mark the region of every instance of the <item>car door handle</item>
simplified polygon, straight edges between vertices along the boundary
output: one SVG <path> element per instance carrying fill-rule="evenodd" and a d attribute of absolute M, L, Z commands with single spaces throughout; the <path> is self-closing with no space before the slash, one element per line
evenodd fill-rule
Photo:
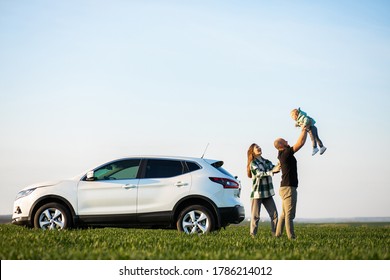
<path fill-rule="evenodd" d="M 122 186 L 122 188 L 127 189 L 133 189 L 137 187 L 136 185 L 130 184 L 126 184 Z"/>
<path fill-rule="evenodd" d="M 178 187 L 187 186 L 188 184 L 188 183 L 180 181 L 174 184 L 177 188 Z"/>

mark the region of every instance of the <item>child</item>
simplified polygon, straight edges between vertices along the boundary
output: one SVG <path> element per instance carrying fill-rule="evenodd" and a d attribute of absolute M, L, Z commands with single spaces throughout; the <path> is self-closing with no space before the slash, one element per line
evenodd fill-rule
<path fill-rule="evenodd" d="M 300 108 L 296 109 L 293 109 L 290 114 L 293 120 L 297 121 L 296 122 L 295 126 L 305 128 L 308 132 L 310 136 L 313 146 L 313 150 L 312 155 L 314 156 L 319 150 L 321 156 L 327 149 L 323 144 L 321 140 L 320 140 L 318 136 L 318 132 L 316 127 L 314 124 L 316 123 L 314 119 L 310 117 L 303 111 L 302 112 Z M 317 142 L 320 148 L 320 149 L 317 148 Z"/>

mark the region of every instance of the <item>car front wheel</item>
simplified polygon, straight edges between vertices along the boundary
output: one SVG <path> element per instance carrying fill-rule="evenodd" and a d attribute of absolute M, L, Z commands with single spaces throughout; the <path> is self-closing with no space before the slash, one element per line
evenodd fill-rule
<path fill-rule="evenodd" d="M 210 232 L 214 229 L 214 218 L 210 211 L 206 207 L 199 205 L 194 205 L 186 208 L 181 212 L 177 221 L 177 226 L 178 230 L 186 233 L 187 234 L 204 234 Z"/>
<path fill-rule="evenodd" d="M 34 227 L 37 228 L 47 230 L 45 229 L 54 230 L 65 229 L 70 227 L 70 215 L 68 210 L 62 205 L 58 203 L 49 203 L 40 207 L 37 211 L 34 218 Z"/>

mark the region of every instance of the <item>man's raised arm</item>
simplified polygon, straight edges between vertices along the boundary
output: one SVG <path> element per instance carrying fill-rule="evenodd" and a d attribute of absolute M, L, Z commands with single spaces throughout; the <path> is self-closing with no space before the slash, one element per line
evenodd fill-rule
<path fill-rule="evenodd" d="M 293 147 L 293 149 L 294 153 L 295 153 L 302 148 L 306 141 L 307 136 L 307 132 L 306 129 L 303 128 L 299 137 L 296 143 Z"/>

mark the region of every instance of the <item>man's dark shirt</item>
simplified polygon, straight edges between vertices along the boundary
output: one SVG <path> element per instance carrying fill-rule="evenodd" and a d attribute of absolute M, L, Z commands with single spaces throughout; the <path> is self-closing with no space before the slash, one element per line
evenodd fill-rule
<path fill-rule="evenodd" d="M 288 147 L 282 151 L 279 151 L 278 156 L 279 161 L 280 161 L 282 172 L 282 177 L 281 186 L 287 186 L 298 187 L 297 161 L 294 155 L 294 151 L 292 147 Z"/>

